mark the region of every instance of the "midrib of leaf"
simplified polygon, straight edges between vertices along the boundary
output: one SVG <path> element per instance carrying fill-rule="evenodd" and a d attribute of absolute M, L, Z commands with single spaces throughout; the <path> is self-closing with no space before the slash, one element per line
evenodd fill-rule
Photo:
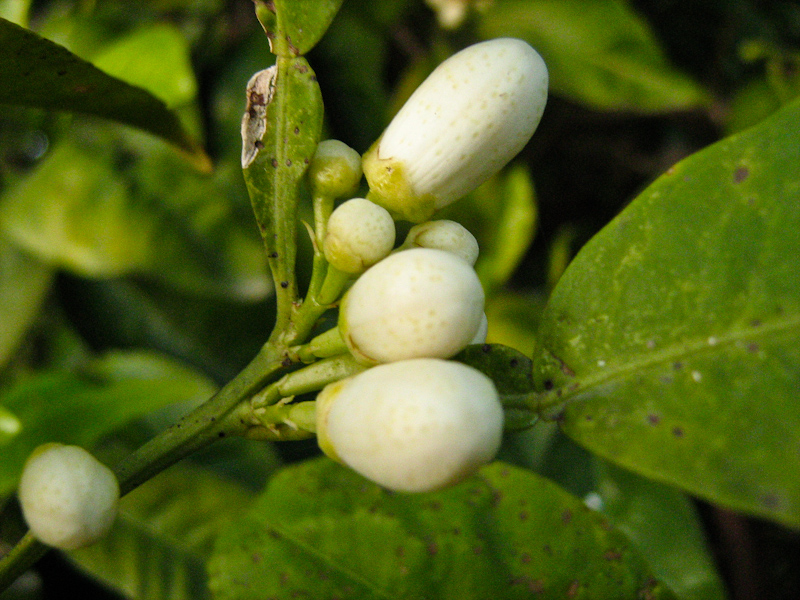
<path fill-rule="evenodd" d="M 270 526 L 275 530 L 287 541 L 293 544 L 301 550 L 314 557 L 321 562 L 334 570 L 358 583 L 379 597 L 388 600 L 394 600 L 394 597 L 382 589 L 377 587 L 367 579 L 357 573 L 347 568 L 331 557 L 317 550 L 314 546 L 307 543 L 293 535 L 290 530 L 286 530 L 278 523 L 270 523 Z"/>
<path fill-rule="evenodd" d="M 756 341 L 770 336 L 796 330 L 800 338 L 800 315 L 793 315 L 780 319 L 775 319 L 771 322 L 760 320 L 758 325 L 754 325 L 749 329 L 738 329 L 725 334 L 709 336 L 702 340 L 696 339 L 670 345 L 660 350 L 654 349 L 646 354 L 641 354 L 615 367 L 596 371 L 592 374 L 577 377 L 558 387 L 543 393 L 534 392 L 535 408 L 546 410 L 556 407 L 561 408 L 574 399 L 578 400 L 593 388 L 600 387 L 614 381 L 623 381 L 639 371 L 658 365 L 672 365 L 689 357 L 713 353 L 742 341 Z M 552 355 L 559 361 L 558 356 Z M 712 337 L 714 342 L 709 342 Z"/>

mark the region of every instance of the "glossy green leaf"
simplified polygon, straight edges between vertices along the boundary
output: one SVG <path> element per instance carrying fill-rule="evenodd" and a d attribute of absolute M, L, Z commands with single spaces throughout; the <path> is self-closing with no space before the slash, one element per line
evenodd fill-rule
<path fill-rule="evenodd" d="M 268 36 L 273 53 L 283 57 L 291 57 L 303 55 L 313 48 L 325 33 L 344 0 L 256 0 L 256 13 Z"/>
<path fill-rule="evenodd" d="M 188 103 L 195 99 L 197 91 L 197 85 L 191 63 L 190 48 L 187 40 L 176 27 L 163 23 L 159 23 L 140 28 L 122 38 L 102 50 L 100 54 L 92 58 L 92 63 L 106 73 L 130 84 L 147 90 L 162 101 L 171 109 Z"/>
<path fill-rule="evenodd" d="M 262 235 L 274 278 L 290 297 L 295 293 L 295 264 L 297 248 L 296 235 L 298 204 L 304 177 L 321 136 L 323 108 L 321 92 L 314 73 L 304 58 L 279 58 L 272 70 L 259 73 L 260 83 L 248 91 L 248 104 L 243 127 L 242 167 L 256 218 Z"/>
<path fill-rule="evenodd" d="M 723 600 L 726 596 L 722 582 L 715 568 L 697 511 L 688 497 L 675 489 L 643 478 L 613 466 L 594 457 L 595 469 L 595 485 L 602 504 L 602 511 L 616 527 L 628 537 L 647 561 L 657 577 L 670 587 L 682 600 Z"/>
<path fill-rule="evenodd" d="M 237 216 L 230 200 L 221 194 L 213 179 L 198 174 L 165 145 L 149 136 L 128 131 L 124 136 L 112 126 L 72 127 L 76 134 L 55 147 L 31 173 L 0 197 L 0 228 L 9 239 L 43 261 L 92 278 L 142 272 L 191 292 L 220 294 L 249 299 L 265 298 L 270 289 L 263 252 L 250 223 Z M 116 168 L 123 161 L 126 169 Z"/>
<path fill-rule="evenodd" d="M 209 567 L 212 591 L 218 600 L 310 597 L 351 599 L 394 598 L 480 599 L 589 597 L 596 598 L 672 598 L 671 592 L 652 578 L 623 536 L 611 529 L 604 519 L 555 485 L 522 469 L 494 463 L 465 483 L 445 491 L 418 495 L 391 494 L 325 458 L 285 469 L 270 481 L 268 488 L 245 518 L 234 524 L 221 536 Z"/>
<path fill-rule="evenodd" d="M 253 494 L 243 487 L 189 463 L 180 463 L 121 499 L 119 516 L 109 535 L 90 547 L 70 553 L 70 558 L 96 578 L 128 598 L 139 600 L 199 600 L 210 597 L 205 569 L 206 560 L 210 557 L 215 538 L 228 522 L 237 518 L 249 507 Z"/>
<path fill-rule="evenodd" d="M 63 110 L 95 115 L 137 127 L 163 138 L 189 153 L 198 165 L 208 169 L 208 159 L 202 149 L 182 128 L 177 116 L 166 108 L 164 103 L 143 89 L 126 83 L 106 74 L 88 62 L 71 53 L 63 47 L 6 20 L 0 18 L 0 51 L 5 58 L 0 61 L 0 103 L 24 105 L 52 110 Z"/>
<path fill-rule="evenodd" d="M 12 355 L 37 316 L 49 289 L 53 274 L 52 269 L 34 258 L 0 239 L 0 323 L 0 366 L 1 368 Z"/>
<path fill-rule="evenodd" d="M 27 26 L 29 10 L 32 0 L 0 0 L 0 17 L 18 25 Z"/>
<path fill-rule="evenodd" d="M 491 377 L 495 382 L 501 394 L 522 394 L 528 392 L 532 389 L 531 362 L 529 358 L 517 350 L 509 347 L 497 344 L 470 345 L 453 358 L 458 361 L 471 366 Z"/>
<path fill-rule="evenodd" d="M 656 577 L 670 587 L 678 597 L 687 600 L 723 600 L 727 595 L 715 569 L 710 549 L 704 538 L 704 527 L 691 500 L 677 489 L 641 477 L 613 466 L 578 446 L 557 429 L 556 424 L 539 422 L 531 429 L 515 434 L 507 434 L 501 458 L 532 469 L 557 483 L 571 493 L 583 498 L 586 504 L 599 511 L 619 530 L 623 532 L 646 561 Z"/>
<path fill-rule="evenodd" d="M 795 102 L 758 126 L 724 140 L 684 160 L 664 174 L 583 248 L 557 284 L 542 319 L 539 347 L 534 357 L 534 376 L 543 404 L 558 413 L 565 431 L 578 442 L 611 461 L 653 479 L 675 485 L 714 502 L 800 527 L 800 409 L 796 400 L 800 382 L 800 235 L 800 187 L 799 102 Z"/>
<path fill-rule="evenodd" d="M 622 0 L 497 0 L 481 19 L 479 28 L 483 37 L 516 37 L 526 40 L 540 52 L 549 69 L 551 90 L 574 100 L 602 110 L 622 110 L 646 113 L 682 109 L 707 102 L 705 93 L 685 75 L 670 65 L 648 25 Z"/>
<path fill-rule="evenodd" d="M 0 403 L 13 412 L 22 424 L 22 429 L 12 442 L 3 448 L 3 459 L 0 463 L 0 497 L 14 490 L 25 460 L 35 447 L 46 442 L 58 442 L 90 448 L 104 435 L 132 420 L 174 403 L 204 400 L 216 390 L 205 377 L 172 361 L 157 355 L 141 352 L 109 353 L 92 362 L 80 372 L 44 372 L 13 386 L 0 395 Z"/>

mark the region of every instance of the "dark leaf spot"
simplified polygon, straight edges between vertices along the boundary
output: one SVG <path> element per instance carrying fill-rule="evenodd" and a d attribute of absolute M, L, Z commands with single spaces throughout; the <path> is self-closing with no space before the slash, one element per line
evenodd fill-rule
<path fill-rule="evenodd" d="M 519 517 L 520 521 L 525 521 L 528 519 L 528 515 L 527 511 L 522 511 L 519 513 Z"/>
<path fill-rule="evenodd" d="M 768 494 L 763 497 L 762 501 L 765 507 L 769 509 L 774 510 L 778 508 L 780 504 L 779 498 L 774 494 Z"/>
<path fill-rule="evenodd" d="M 754 319 L 750 323 L 752 327 L 757 328 L 755 327 L 759 327 L 763 324 L 762 323 L 759 319 Z"/>
<path fill-rule="evenodd" d="M 291 167 L 292 165 L 292 161 L 289 159 L 286 160 L 286 165 L 287 167 Z"/>
<path fill-rule="evenodd" d="M 654 426 L 658 425 L 660 422 L 660 416 L 656 414 L 649 414 L 647 418 L 649 423 L 650 424 Z"/>
<path fill-rule="evenodd" d="M 561 519 L 563 524 L 568 524 L 571 522 L 572 518 L 572 511 L 568 509 L 567 509 L 563 511 L 561 515 Z"/>
<path fill-rule="evenodd" d="M 571 583 L 567 591 L 567 596 L 570 598 L 576 597 L 580 589 L 580 584 L 577 580 L 571 581 Z"/>
<path fill-rule="evenodd" d="M 282 366 L 287 368 L 291 366 L 292 366 L 293 362 L 291 358 L 287 357 L 285 357 L 282 361 Z"/>
<path fill-rule="evenodd" d="M 616 549 L 610 549 L 605 552 L 603 556 L 606 561 L 617 561 L 621 560 L 622 556 L 622 552 Z"/>
<path fill-rule="evenodd" d="M 682 438 L 684 435 L 684 430 L 680 427 L 677 426 L 672 429 L 672 434 L 677 438 Z"/>
<path fill-rule="evenodd" d="M 434 542 L 432 542 L 427 545 L 427 551 L 430 556 L 434 556 L 437 554 L 439 550 L 438 545 Z"/>
<path fill-rule="evenodd" d="M 683 367 L 683 365 L 680 361 L 673 363 L 673 369 L 676 370 L 681 370 Z"/>
<path fill-rule="evenodd" d="M 736 169 L 734 173 L 734 183 L 740 183 L 746 179 L 749 175 L 749 168 L 742 166 Z"/>
<path fill-rule="evenodd" d="M 483 344 L 481 348 L 482 352 L 486 353 L 490 353 L 492 350 L 492 348 L 490 344 Z"/>
<path fill-rule="evenodd" d="M 277 168 L 279 165 L 278 159 L 274 158 L 271 161 L 271 165 L 273 168 Z"/>
<path fill-rule="evenodd" d="M 512 358 L 509 363 L 512 368 L 514 368 L 518 366 L 519 362 L 517 358 Z"/>
<path fill-rule="evenodd" d="M 295 135 L 297 135 L 301 132 L 300 131 L 299 127 L 295 127 L 294 130 Z"/>
<path fill-rule="evenodd" d="M 287 281 L 281 281 L 280 284 L 281 288 L 285 289 L 289 287 L 289 282 Z"/>
<path fill-rule="evenodd" d="M 554 384 L 552 380 L 548 379 L 544 381 L 543 385 L 545 390 L 549 391 L 553 389 L 554 388 Z"/>
<path fill-rule="evenodd" d="M 264 148 L 264 143 L 260 140 L 256 140 L 254 144 L 254 147 L 258 150 L 260 150 Z"/>
<path fill-rule="evenodd" d="M 751 353 L 755 353 L 759 352 L 760 348 L 758 344 L 753 342 L 752 342 L 747 345 L 747 351 Z"/>

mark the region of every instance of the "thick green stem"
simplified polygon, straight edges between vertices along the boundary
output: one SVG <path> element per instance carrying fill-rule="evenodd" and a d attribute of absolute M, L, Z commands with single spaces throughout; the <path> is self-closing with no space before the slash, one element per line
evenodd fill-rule
<path fill-rule="evenodd" d="M 267 344 L 245 369 L 209 400 L 127 457 L 114 469 L 120 483 L 121 493 L 125 494 L 174 463 L 221 438 L 231 435 L 243 435 L 252 424 L 245 421 L 235 409 L 245 400 L 249 399 L 282 370 L 282 357 L 272 345 Z"/>

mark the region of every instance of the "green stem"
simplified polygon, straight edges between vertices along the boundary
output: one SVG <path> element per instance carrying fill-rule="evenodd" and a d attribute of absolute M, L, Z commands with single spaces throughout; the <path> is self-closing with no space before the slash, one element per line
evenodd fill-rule
<path fill-rule="evenodd" d="M 283 369 L 282 356 L 271 344 L 267 344 L 251 362 L 237 376 L 206 402 L 125 458 L 115 469 L 123 495 L 181 459 L 221 438 L 231 435 L 243 435 L 251 425 L 235 409 L 245 400 L 253 396 Z"/>
<path fill-rule="evenodd" d="M 336 356 L 350 352 L 344 340 L 338 327 L 334 327 L 313 338 L 308 344 L 291 349 L 301 362 L 312 362 L 319 358 L 326 358 Z"/>
<path fill-rule="evenodd" d="M 28 532 L 16 545 L 9 553 L 0 560 L 0 594 L 4 591 L 48 551 L 49 547 L 41 543 L 34 537 L 32 533 Z"/>
<path fill-rule="evenodd" d="M 318 361 L 299 370 L 286 374 L 279 380 L 268 386 L 252 398 L 251 404 L 254 411 L 279 402 L 284 399 L 311 392 L 320 390 L 327 385 L 363 371 L 366 367 L 357 363 L 349 353 Z"/>
<path fill-rule="evenodd" d="M 252 412 L 248 403 L 244 403 L 284 370 L 283 354 L 271 344 L 267 344 L 243 371 L 206 402 L 122 460 L 114 469 L 120 485 L 120 493 L 124 495 L 165 469 L 197 450 L 231 434 L 246 435 L 254 425 L 249 416 Z M 28 532 L 9 554 L 0 561 L 0 591 L 4 590 L 37 561 L 49 549 Z M 283 439 L 276 430 L 275 435 L 266 434 L 262 439 Z"/>

